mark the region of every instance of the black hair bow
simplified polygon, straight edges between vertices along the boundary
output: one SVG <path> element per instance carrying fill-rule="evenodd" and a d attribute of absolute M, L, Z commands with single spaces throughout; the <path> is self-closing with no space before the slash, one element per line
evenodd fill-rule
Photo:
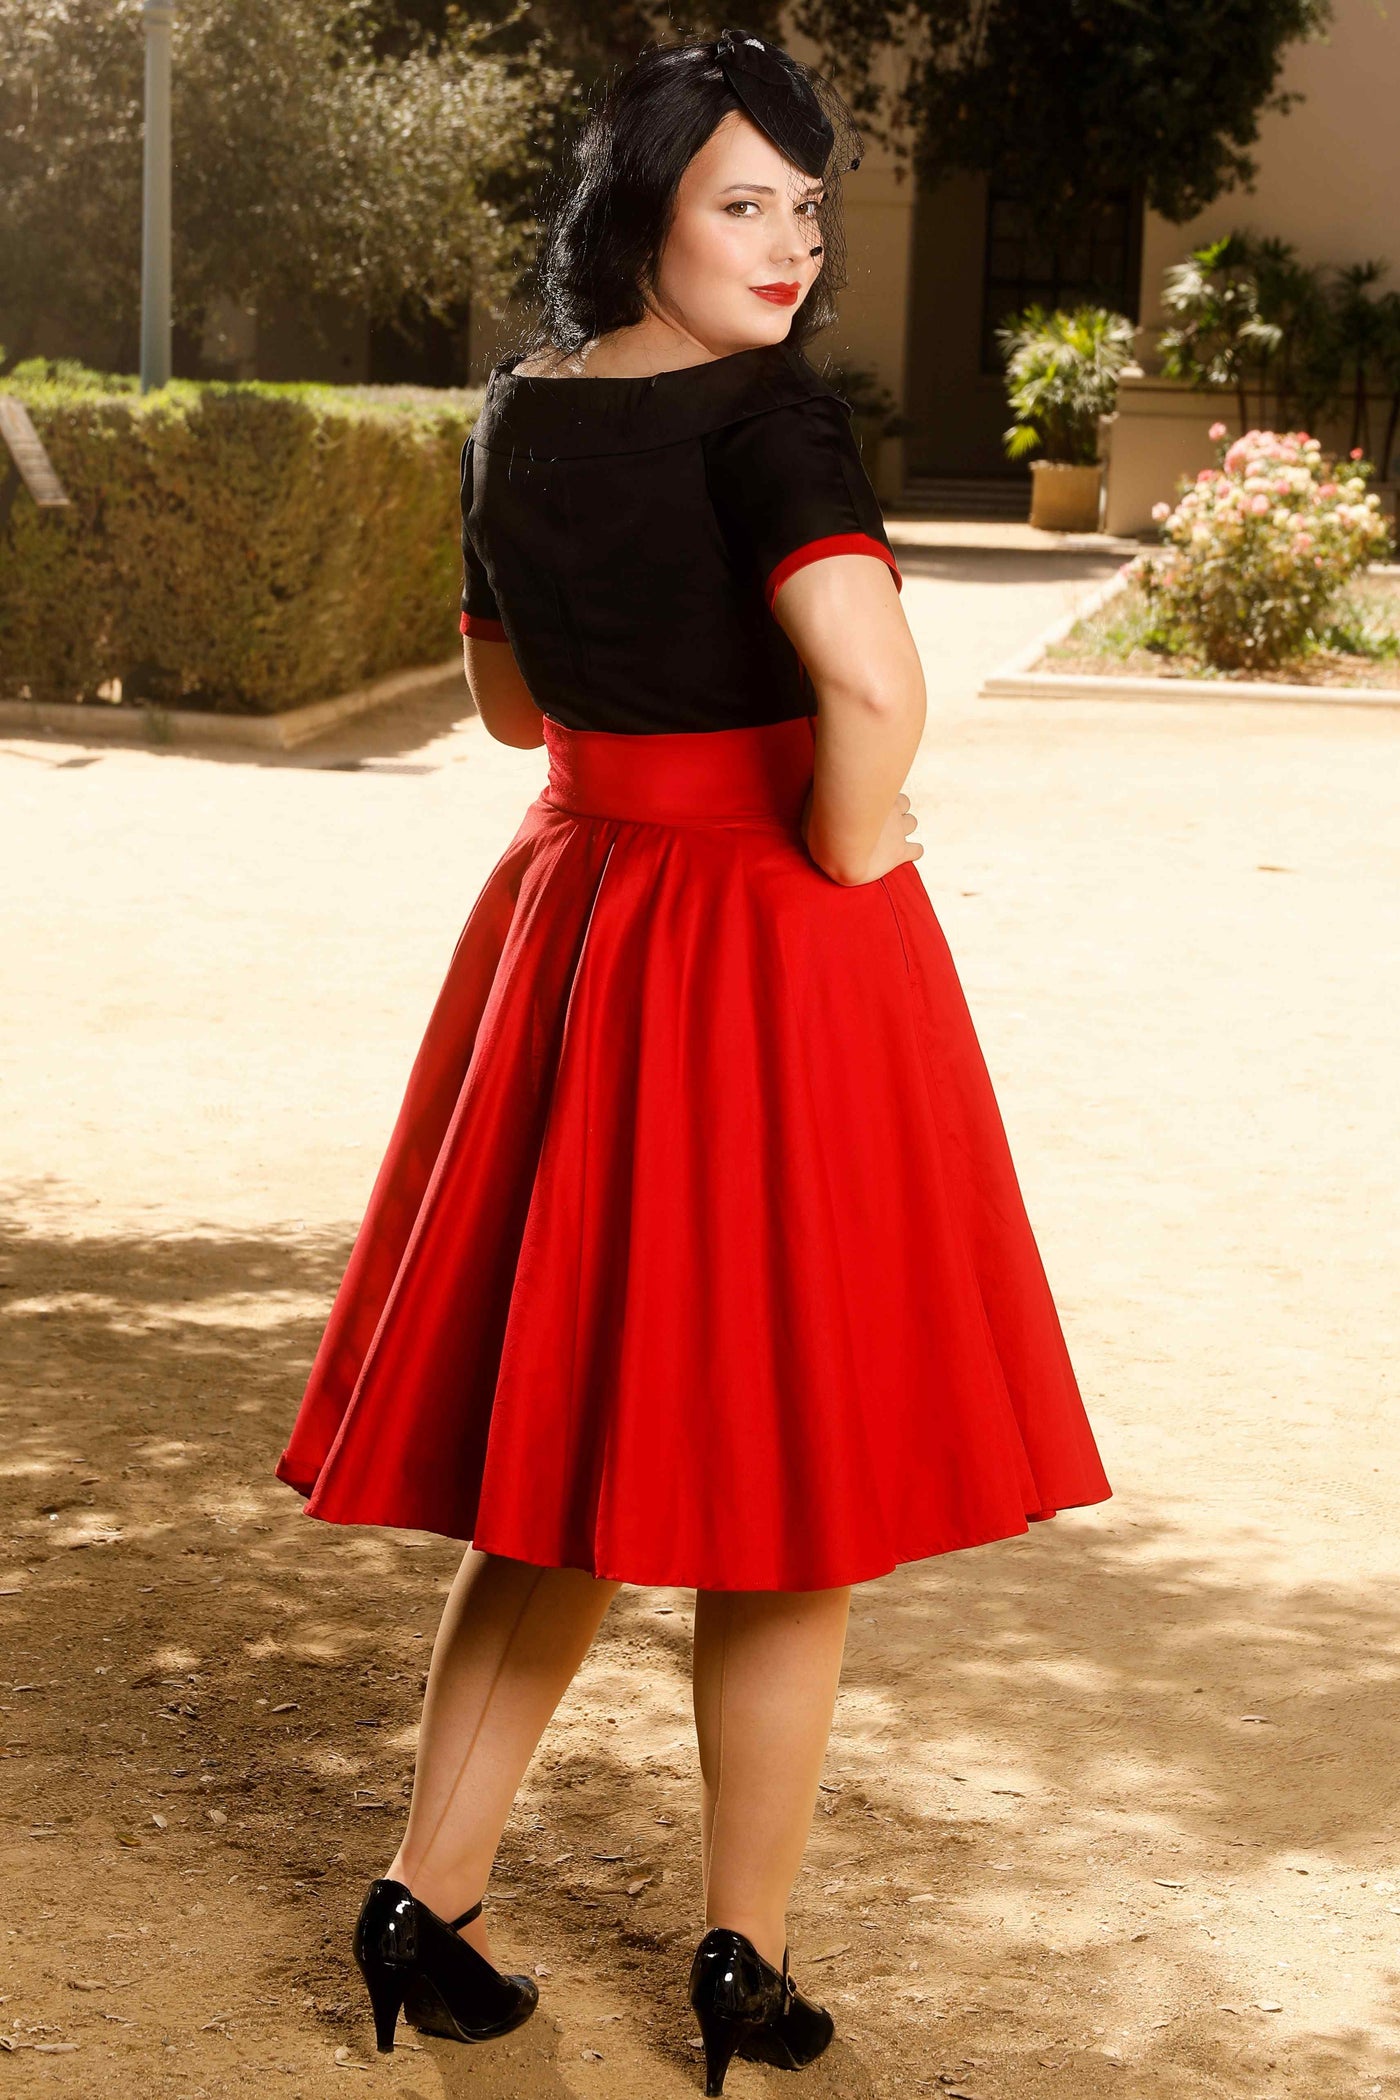
<path fill-rule="evenodd" d="M 824 177 L 835 140 L 835 130 L 804 73 L 785 51 L 748 33 L 725 28 L 715 42 L 715 55 L 728 83 L 750 117 L 784 155 L 814 179 Z"/>

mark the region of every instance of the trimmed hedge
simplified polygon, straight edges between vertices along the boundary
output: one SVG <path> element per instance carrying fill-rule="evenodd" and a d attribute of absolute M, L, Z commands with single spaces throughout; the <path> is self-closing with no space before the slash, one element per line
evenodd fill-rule
<path fill-rule="evenodd" d="M 72 509 L 41 513 L 21 490 L 0 543 L 0 694 L 44 700 L 94 699 L 99 686 L 120 677 L 123 699 L 265 715 L 356 687 L 383 674 L 448 657 L 456 646 L 460 584 L 459 453 L 483 394 L 414 388 L 180 381 L 143 397 L 135 381 L 37 361 L 17 367 L 0 386 L 24 401 L 72 502 Z"/>

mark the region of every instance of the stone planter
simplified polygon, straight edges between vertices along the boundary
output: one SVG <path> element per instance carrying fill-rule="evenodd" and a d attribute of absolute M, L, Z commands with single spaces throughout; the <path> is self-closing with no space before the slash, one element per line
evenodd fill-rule
<path fill-rule="evenodd" d="M 1065 532 L 1097 532 L 1099 525 L 1103 471 L 1100 465 L 1072 465 L 1039 460 L 1032 463 L 1032 500 L 1029 524 L 1040 529 Z"/>

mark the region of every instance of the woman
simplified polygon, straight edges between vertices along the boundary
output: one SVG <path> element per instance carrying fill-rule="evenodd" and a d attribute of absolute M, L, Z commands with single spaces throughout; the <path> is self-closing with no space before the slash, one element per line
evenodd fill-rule
<path fill-rule="evenodd" d="M 734 2054 L 796 2068 L 826 2048 L 833 2020 L 789 1975 L 785 1910 L 809 1829 L 840 1670 L 851 1587 L 903 1562 L 1005 1537 L 1108 1494 L 963 997 L 920 877 L 905 778 L 924 724 L 925 696 L 894 559 L 840 399 L 801 354 L 839 285 L 839 185 L 855 136 L 830 88 L 775 48 L 731 33 L 644 55 L 593 119 L 545 248 L 543 327 L 530 353 L 499 364 L 463 459 L 464 659 L 489 734 L 548 754 L 549 775 L 461 932 L 279 1471 L 326 1521 L 415 1527 L 470 1541 L 432 1653 L 408 1824 L 395 1857 L 367 1892 L 353 1942 L 386 2050 L 400 2010 L 421 2030 L 466 2041 L 508 2032 L 535 2008 L 535 1982 L 492 1965 L 480 1902 L 511 1804 L 536 1744 L 621 1583 L 694 1586 L 693 1702 L 699 1743 L 705 1927 L 689 1975 L 714 2095 Z"/>

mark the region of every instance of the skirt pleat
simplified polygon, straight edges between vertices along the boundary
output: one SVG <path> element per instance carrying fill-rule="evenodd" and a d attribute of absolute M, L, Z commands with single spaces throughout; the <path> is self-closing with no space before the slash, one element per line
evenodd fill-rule
<path fill-rule="evenodd" d="M 631 1582 L 731 1589 L 806 1589 L 870 1579 L 903 1563 L 1027 1531 L 1029 1522 L 1110 1497 L 957 973 L 914 863 L 866 885 L 836 885 L 810 862 L 797 826 L 814 752 L 810 721 L 642 738 L 545 724 L 551 777 L 483 886 L 453 953 L 277 1473 L 303 1495 L 308 1516 L 433 1531 L 505 1555 Z"/>

